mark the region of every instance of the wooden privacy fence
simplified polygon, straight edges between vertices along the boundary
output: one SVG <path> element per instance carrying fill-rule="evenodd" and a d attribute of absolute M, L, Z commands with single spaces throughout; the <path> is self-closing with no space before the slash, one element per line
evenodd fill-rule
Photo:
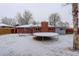
<path fill-rule="evenodd" d="M 0 35 L 5 34 L 9 34 L 13 33 L 14 29 L 12 28 L 0 28 Z"/>

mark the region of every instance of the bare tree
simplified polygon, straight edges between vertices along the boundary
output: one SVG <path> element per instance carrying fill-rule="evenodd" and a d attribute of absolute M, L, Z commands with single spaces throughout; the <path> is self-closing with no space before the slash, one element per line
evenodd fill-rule
<path fill-rule="evenodd" d="M 73 42 L 73 48 L 75 49 L 79 49 L 79 43 L 78 30 L 78 3 L 72 3 L 72 9 L 73 21 L 74 33 L 73 39 L 74 37 Z"/>
<path fill-rule="evenodd" d="M 28 24 L 28 22 L 32 19 L 32 15 L 29 11 L 25 11 L 23 14 L 23 16 L 24 24 Z"/>
<path fill-rule="evenodd" d="M 12 18 L 10 22 L 10 25 L 15 26 L 18 24 L 16 19 Z"/>
<path fill-rule="evenodd" d="M 55 14 L 51 14 L 49 18 L 49 24 L 55 26 L 56 26 L 56 22 L 60 20 L 60 17 L 58 13 L 53 13 Z"/>
<path fill-rule="evenodd" d="M 2 23 L 13 26 L 16 25 L 16 20 L 14 18 L 10 18 L 4 17 L 0 20 L 2 20 Z"/>
<path fill-rule="evenodd" d="M 57 21 L 55 24 L 56 27 L 63 27 L 63 22 L 61 21 Z"/>
<path fill-rule="evenodd" d="M 2 23 L 7 24 L 9 22 L 7 20 L 9 19 L 6 17 L 4 17 L 0 20 L 2 20 Z"/>
<path fill-rule="evenodd" d="M 35 25 L 38 23 L 35 21 L 33 21 L 32 24 Z"/>
<path fill-rule="evenodd" d="M 32 21 L 32 15 L 29 11 L 25 11 L 23 14 L 19 13 L 16 15 L 16 19 L 18 20 L 19 25 L 23 25 L 28 24 L 31 19 Z"/>
<path fill-rule="evenodd" d="M 24 20 L 21 14 L 19 13 L 18 12 L 16 16 L 15 16 L 18 21 L 19 25 L 23 25 L 24 24 Z"/>
<path fill-rule="evenodd" d="M 72 10 L 73 22 L 73 30 L 74 28 L 73 37 L 73 48 L 75 49 L 79 49 L 79 43 L 78 30 L 78 9 L 79 11 L 78 7 L 78 3 L 73 3 L 71 4 L 72 6 Z M 65 5 L 69 5 L 70 4 L 65 4 Z"/>
<path fill-rule="evenodd" d="M 64 22 L 63 24 L 65 28 L 69 28 L 69 23 L 68 22 Z"/>

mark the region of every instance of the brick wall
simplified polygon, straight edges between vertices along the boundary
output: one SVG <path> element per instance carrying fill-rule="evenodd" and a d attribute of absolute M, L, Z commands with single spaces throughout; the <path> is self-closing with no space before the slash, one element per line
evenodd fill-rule
<path fill-rule="evenodd" d="M 13 32 L 18 33 L 31 33 L 32 31 L 32 29 L 30 28 L 17 28 L 13 29 L 16 31 Z"/>
<path fill-rule="evenodd" d="M 48 32 L 48 22 L 41 22 L 41 32 Z"/>

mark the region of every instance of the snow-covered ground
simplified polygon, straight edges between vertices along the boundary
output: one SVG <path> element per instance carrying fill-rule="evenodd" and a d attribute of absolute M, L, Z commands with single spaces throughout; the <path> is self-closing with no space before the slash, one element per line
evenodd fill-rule
<path fill-rule="evenodd" d="M 33 36 L 32 36 L 28 34 L 21 35 L 15 34 L 10 34 L 6 35 L 1 35 L 0 38 L 0 55 L 5 56 L 52 56 L 56 55 L 54 56 L 62 55 L 60 56 L 68 55 L 66 56 L 71 55 L 79 55 L 79 51 L 74 51 L 71 49 L 69 48 L 72 48 L 73 40 L 73 36 L 71 35 L 60 35 L 58 40 L 52 39 L 53 40 L 43 41 L 38 41 L 33 39 Z"/>

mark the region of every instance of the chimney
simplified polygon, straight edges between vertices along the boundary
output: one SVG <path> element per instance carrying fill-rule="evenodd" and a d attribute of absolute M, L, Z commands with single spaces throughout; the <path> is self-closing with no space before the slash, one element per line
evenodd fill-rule
<path fill-rule="evenodd" d="M 42 22 L 41 23 L 41 32 L 48 32 L 48 22 L 44 21 Z"/>

